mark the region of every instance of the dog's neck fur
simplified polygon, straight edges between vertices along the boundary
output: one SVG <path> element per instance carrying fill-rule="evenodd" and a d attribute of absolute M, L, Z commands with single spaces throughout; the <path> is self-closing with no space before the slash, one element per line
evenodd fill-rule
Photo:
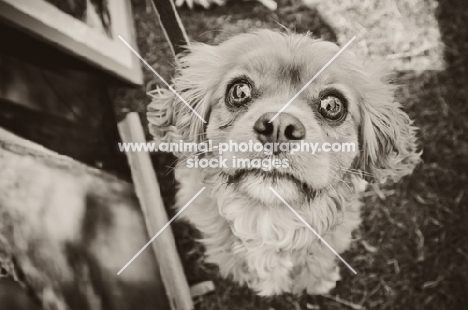
<path fill-rule="evenodd" d="M 204 186 L 208 187 L 180 216 L 189 222 L 201 232 L 201 241 L 205 247 L 205 262 L 217 265 L 222 277 L 231 277 L 240 284 L 247 284 L 261 295 L 279 294 L 283 292 L 292 292 L 299 295 L 307 286 L 312 276 L 328 275 L 335 266 L 333 253 L 323 245 L 313 233 L 285 206 L 279 204 L 274 207 L 263 205 L 228 187 L 217 178 L 208 178 L 206 174 L 195 169 L 175 169 L 176 178 L 180 183 L 176 201 L 178 210 Z M 349 186 L 339 186 L 334 189 L 335 195 L 325 191 L 310 204 L 293 208 L 339 253 L 345 251 L 351 242 L 351 233 L 360 223 L 360 202 L 357 194 L 365 189 L 365 182 L 358 178 L 351 176 Z M 324 293 L 330 289 L 314 291 L 312 283 L 310 293 Z"/>
<path fill-rule="evenodd" d="M 194 187 L 197 183 L 199 187 L 208 186 L 203 204 L 209 204 L 211 211 L 217 215 L 218 219 L 228 225 L 232 234 L 238 239 L 242 245 L 248 248 L 271 245 L 280 250 L 286 251 L 306 249 L 318 239 L 301 221 L 297 216 L 281 203 L 274 206 L 269 206 L 236 191 L 235 186 L 227 184 L 218 178 L 220 174 L 203 172 L 199 170 L 189 170 L 184 169 L 182 173 L 178 173 L 177 178 L 182 187 L 189 187 L 194 189 L 188 192 L 198 191 Z M 301 215 L 318 234 L 325 235 L 341 223 L 343 212 L 352 204 L 352 200 L 358 200 L 356 193 L 364 190 L 362 179 L 349 175 L 347 183 L 343 182 L 335 187 L 323 191 L 312 200 L 306 201 L 300 206 L 292 206 Z M 204 239 L 214 237 L 202 231 Z M 202 225 L 194 223 L 200 229 Z M 191 223 L 195 219 L 188 219 Z M 205 212 L 204 216 L 209 217 Z"/>

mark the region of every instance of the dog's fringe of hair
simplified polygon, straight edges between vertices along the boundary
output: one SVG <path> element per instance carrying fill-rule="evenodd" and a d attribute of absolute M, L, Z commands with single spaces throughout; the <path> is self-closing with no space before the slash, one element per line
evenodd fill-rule
<path fill-rule="evenodd" d="M 177 111 L 174 107 L 178 100 L 171 90 L 158 88 L 157 89 L 148 93 L 153 99 L 147 107 L 147 116 L 149 131 L 156 142 L 171 142 L 183 140 L 185 138 L 179 127 L 183 127 L 185 123 L 190 122 L 190 117 L 188 114 L 174 115 Z M 181 152 L 173 152 L 176 157 L 181 157 Z"/>

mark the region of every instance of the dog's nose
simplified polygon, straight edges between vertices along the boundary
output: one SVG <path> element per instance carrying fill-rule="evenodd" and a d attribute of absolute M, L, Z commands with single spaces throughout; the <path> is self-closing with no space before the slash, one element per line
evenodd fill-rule
<path fill-rule="evenodd" d="M 277 142 L 295 140 L 300 140 L 305 137 L 306 131 L 304 126 L 301 121 L 292 115 L 288 113 L 281 113 L 270 123 L 269 121 L 277 114 L 273 112 L 263 114 L 255 123 L 253 128 L 258 135 L 258 139 L 263 143 L 272 142 Z"/>

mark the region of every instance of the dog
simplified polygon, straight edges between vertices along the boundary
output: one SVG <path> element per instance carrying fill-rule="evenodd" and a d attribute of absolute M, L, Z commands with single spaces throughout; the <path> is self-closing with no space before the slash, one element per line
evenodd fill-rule
<path fill-rule="evenodd" d="M 293 154 L 281 151 L 269 154 L 231 150 L 224 153 L 225 158 L 233 159 L 237 157 L 288 159 L 288 165 L 273 169 L 228 167 L 200 169 L 189 169 L 183 164 L 198 154 L 177 152 L 179 163 L 175 169 L 175 177 L 179 184 L 175 207 L 180 210 L 203 186 L 207 187 L 180 216 L 200 231 L 206 251 L 205 261 L 218 266 L 220 274 L 252 289 L 259 295 L 268 296 L 286 293 L 315 295 L 328 293 L 340 278 L 336 256 L 284 203 L 270 188 L 274 189 L 338 254 L 344 252 L 352 241 L 352 233 L 361 223 L 360 209 L 362 205 L 360 198 L 368 183 L 399 179 L 411 173 L 421 157 L 417 150 L 416 127 L 394 98 L 395 89 L 385 67 L 365 65 L 345 50 L 273 120 L 273 118 L 340 49 L 335 43 L 314 39 L 308 34 L 282 33 L 269 30 L 259 30 L 234 36 L 216 46 L 194 43 L 189 46 L 187 52 L 178 58 L 173 87 L 187 103 L 168 90 L 160 90 L 148 107 L 147 114 L 150 132 L 158 142 L 176 143 L 182 140 L 197 143 L 205 141 L 253 141 L 261 143 L 312 141 L 319 143 L 353 143 L 359 147 L 349 152 L 300 152 Z M 216 150 L 203 152 L 200 156 L 208 159 L 217 157 Z"/>

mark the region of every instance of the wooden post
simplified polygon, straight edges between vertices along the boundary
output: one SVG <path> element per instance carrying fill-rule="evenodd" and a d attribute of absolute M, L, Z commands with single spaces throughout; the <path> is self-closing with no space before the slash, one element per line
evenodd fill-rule
<path fill-rule="evenodd" d="M 148 152 L 128 152 L 127 156 L 130 166 L 136 193 L 138 197 L 145 218 L 147 230 L 150 237 L 154 236 L 169 220 L 165 211 L 157 179 Z M 152 246 L 158 262 L 162 278 L 171 306 L 172 310 L 189 310 L 193 309 L 193 305 L 188 284 L 176 248 L 172 231 L 169 226 L 153 241 Z M 146 143 L 144 132 L 139 115 L 135 112 L 130 112 L 118 125 L 119 131 L 123 142 Z"/>
<path fill-rule="evenodd" d="M 150 237 L 154 236 L 168 221 L 159 189 L 159 185 L 148 154 L 144 152 L 128 153 L 127 154 L 135 187 L 145 218 L 147 229 Z M 191 294 L 176 248 L 172 232 L 169 227 L 151 243 L 158 261 L 163 281 L 173 310 L 188 310 L 193 309 Z M 174 56 L 183 51 L 185 45 L 189 45 L 189 40 L 172 0 L 151 0 L 153 8 L 172 51 Z M 119 131 L 123 142 L 147 143 L 139 117 L 137 113 L 129 113 L 119 124 Z"/>

